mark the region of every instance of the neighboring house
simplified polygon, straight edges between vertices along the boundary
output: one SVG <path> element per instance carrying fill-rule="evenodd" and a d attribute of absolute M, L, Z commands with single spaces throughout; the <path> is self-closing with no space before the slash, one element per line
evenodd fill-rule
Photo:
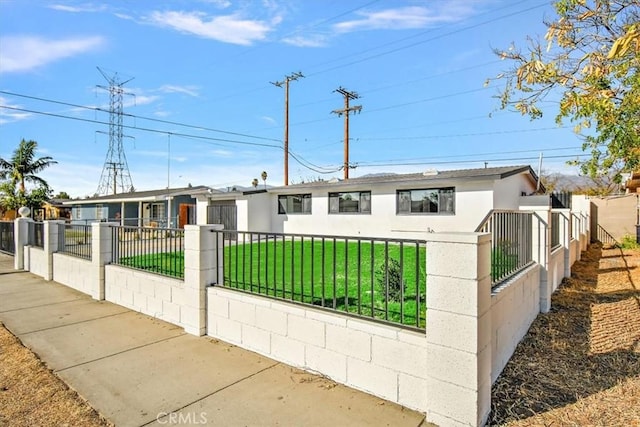
<path fill-rule="evenodd" d="M 626 194 L 633 193 L 638 193 L 640 188 L 640 171 L 635 171 L 626 175 L 626 179 L 623 184 Z"/>
<path fill-rule="evenodd" d="M 124 225 L 138 226 L 171 227 L 182 227 L 186 224 L 196 224 L 196 196 L 217 191 L 205 186 L 181 188 L 134 192 L 64 201 L 63 205 L 71 207 L 71 222 L 111 221 L 118 222 Z"/>
<path fill-rule="evenodd" d="M 485 216 L 493 209 L 520 209 L 521 197 L 544 191 L 542 186 L 538 187 L 538 178 L 529 165 L 475 169 L 440 171 L 410 174 L 398 174 L 316 182 L 277 187 L 258 191 L 203 194 L 197 196 L 200 223 L 224 223 L 226 229 L 253 231 L 376 237 L 410 237 L 416 233 L 428 231 L 474 231 Z M 218 211 L 235 216 L 235 224 L 222 221 L 214 214 Z"/>
<path fill-rule="evenodd" d="M 37 220 L 69 220 L 71 213 L 71 207 L 63 205 L 65 204 L 63 203 L 69 201 L 69 199 L 52 199 L 47 202 L 43 203 L 41 208 L 37 209 L 33 212 L 32 217 Z"/>

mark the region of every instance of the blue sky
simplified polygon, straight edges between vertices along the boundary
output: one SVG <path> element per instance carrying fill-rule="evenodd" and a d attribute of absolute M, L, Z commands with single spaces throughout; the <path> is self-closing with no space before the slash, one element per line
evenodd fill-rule
<path fill-rule="evenodd" d="M 330 112 L 344 107 L 343 97 L 334 90 L 342 87 L 361 96 L 350 104 L 362 106 L 361 113 L 350 117 L 350 177 L 382 172 L 412 172 L 506 165 L 530 164 L 537 169 L 539 153 L 543 153 L 543 170 L 578 173 L 564 162 L 581 154 L 581 142 L 568 123 L 564 128 L 554 124 L 555 108 L 550 101 L 544 118 L 533 122 L 515 112 L 497 111 L 500 81 L 484 86 L 485 80 L 510 67 L 494 55 L 491 49 L 525 45 L 527 35 L 542 37 L 545 31 L 543 20 L 555 17 L 550 1 L 478 0 L 315 0 L 271 0 L 111 1 L 107 2 L 0 0 L 0 156 L 7 159 L 21 138 L 38 140 L 41 155 L 51 155 L 58 163 L 41 174 L 55 190 L 82 197 L 96 193 L 108 148 L 109 94 L 99 87 L 109 85 L 99 70 L 122 81 L 130 79 L 124 86 L 124 147 L 133 184 L 138 190 L 194 185 L 247 186 L 265 170 L 268 174 L 267 185 L 283 185 L 284 89 L 273 84 L 298 71 L 306 77 L 290 83 L 289 183 L 343 176 L 343 118 Z"/>

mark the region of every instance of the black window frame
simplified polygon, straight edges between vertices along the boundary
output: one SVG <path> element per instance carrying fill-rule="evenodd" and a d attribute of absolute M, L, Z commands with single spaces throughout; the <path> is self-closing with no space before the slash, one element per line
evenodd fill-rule
<path fill-rule="evenodd" d="M 328 194 L 329 203 L 328 204 L 328 213 L 331 215 L 343 214 L 366 215 L 371 215 L 371 203 L 372 199 L 370 190 L 364 190 L 362 191 L 354 191 L 332 192 Z M 352 195 L 358 193 L 358 200 L 357 211 L 342 210 L 344 206 L 343 201 L 347 200 L 342 197 L 345 195 Z M 363 211 L 363 195 L 368 195 L 368 210 Z M 333 212 L 332 208 L 332 199 L 336 198 L 338 199 L 338 210 Z"/>
<path fill-rule="evenodd" d="M 312 215 L 312 197 L 311 193 L 301 193 L 299 194 L 292 194 L 278 195 L 278 214 L 281 215 Z M 288 199 L 296 197 L 301 198 L 300 202 L 301 210 L 300 212 L 294 211 L 288 212 L 287 207 L 289 206 Z M 305 204 L 304 202 L 305 198 L 309 200 L 308 205 L 308 212 L 304 211 Z M 281 200 L 286 200 L 284 206 Z"/>
<path fill-rule="evenodd" d="M 455 215 L 456 209 L 455 195 L 456 195 L 455 187 L 437 187 L 435 188 L 422 188 L 400 189 L 396 190 L 396 215 Z M 421 203 L 423 207 L 425 206 L 424 201 L 426 199 L 414 201 L 410 195 L 414 192 L 428 192 L 433 193 L 437 192 L 438 197 L 437 202 L 434 200 L 430 200 L 427 206 L 431 209 L 436 205 L 437 210 L 414 210 L 414 206 L 418 206 L 417 203 Z M 450 209 L 443 210 L 442 205 L 443 201 L 446 201 L 445 198 L 451 199 L 451 205 Z M 409 193 L 409 201 L 401 200 L 403 193 Z M 402 205 L 408 203 L 409 210 L 404 209 Z"/>

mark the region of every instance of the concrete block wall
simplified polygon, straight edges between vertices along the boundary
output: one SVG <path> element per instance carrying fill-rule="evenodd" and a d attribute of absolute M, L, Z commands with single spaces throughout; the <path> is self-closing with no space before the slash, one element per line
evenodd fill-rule
<path fill-rule="evenodd" d="M 53 253 L 53 280 L 64 285 L 91 296 L 95 298 L 95 290 L 98 285 L 97 280 L 99 273 L 91 261 L 61 253 Z"/>
<path fill-rule="evenodd" d="M 548 268 L 548 277 L 549 287 L 551 294 L 556 291 L 562 280 L 565 276 L 565 248 L 561 246 L 551 252 L 549 259 Z"/>
<path fill-rule="evenodd" d="M 35 274 L 44 278 L 47 278 L 48 274 L 48 258 L 45 252 L 42 248 L 38 247 L 30 246 L 26 246 L 23 253 L 24 259 L 24 268 Z"/>
<path fill-rule="evenodd" d="M 489 416 L 491 397 L 491 363 L 492 359 L 491 330 L 491 235 L 487 233 L 432 233 L 427 235 L 427 299 L 426 304 L 427 370 L 426 393 L 428 407 L 426 413 L 427 421 L 440 425 L 484 425 Z"/>
<path fill-rule="evenodd" d="M 492 291 L 491 300 L 491 330 L 492 352 L 491 381 L 494 383 L 511 357 L 516 347 L 525 335 L 540 311 L 539 286 L 541 265 L 535 264 Z"/>
<path fill-rule="evenodd" d="M 570 263 L 569 267 L 573 266 L 573 265 L 576 261 L 580 259 L 581 245 L 581 241 L 576 239 L 573 240 L 572 241 L 571 239 L 569 253 L 570 251 L 570 260 L 569 258 Z"/>
<path fill-rule="evenodd" d="M 413 409 L 425 411 L 427 402 L 426 389 L 427 374 L 426 334 L 303 306 L 272 300 L 219 287 L 208 287 L 207 292 L 207 335 L 214 337 L 297 367 L 326 375 L 337 382 L 353 387 Z"/>
<path fill-rule="evenodd" d="M 105 300 L 160 319 L 179 326 L 184 327 L 183 318 L 185 314 L 181 308 L 184 303 L 184 284 L 183 280 L 162 276 L 115 265 L 105 265 Z"/>

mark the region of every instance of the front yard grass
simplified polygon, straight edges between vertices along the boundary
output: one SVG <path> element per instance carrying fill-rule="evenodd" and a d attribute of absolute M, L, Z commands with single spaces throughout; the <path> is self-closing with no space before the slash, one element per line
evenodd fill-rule
<path fill-rule="evenodd" d="M 224 247 L 224 286 L 245 291 L 347 312 L 422 328 L 425 324 L 425 295 L 426 291 L 425 250 L 424 246 L 417 249 L 415 245 L 403 245 L 365 242 L 315 239 L 306 241 L 273 240 L 228 246 Z M 178 278 L 184 278 L 184 252 L 167 252 L 120 258 L 118 264 Z M 388 270 L 388 291 L 386 284 L 385 265 Z M 402 271 L 398 268 L 401 260 Z"/>
<path fill-rule="evenodd" d="M 240 243 L 225 248 L 224 258 L 225 266 L 224 286 L 275 297 L 418 327 L 425 327 L 425 295 L 426 291 L 425 248 L 410 244 L 399 245 L 394 243 L 349 241 L 319 238 L 303 240 L 273 240 L 250 243 Z"/>

